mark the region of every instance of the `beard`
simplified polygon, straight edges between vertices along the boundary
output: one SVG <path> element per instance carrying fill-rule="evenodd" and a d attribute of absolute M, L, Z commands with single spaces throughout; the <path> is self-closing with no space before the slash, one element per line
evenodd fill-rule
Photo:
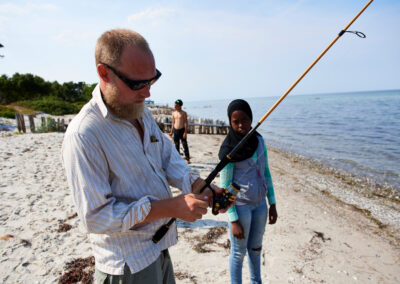
<path fill-rule="evenodd" d="M 113 114 L 122 119 L 130 120 L 131 119 L 137 119 L 141 117 L 144 112 L 144 103 L 138 104 L 130 103 L 132 104 L 124 104 L 119 101 L 120 93 L 117 87 L 113 84 L 109 84 L 106 91 L 108 95 L 104 95 L 103 98 L 107 106 Z"/>

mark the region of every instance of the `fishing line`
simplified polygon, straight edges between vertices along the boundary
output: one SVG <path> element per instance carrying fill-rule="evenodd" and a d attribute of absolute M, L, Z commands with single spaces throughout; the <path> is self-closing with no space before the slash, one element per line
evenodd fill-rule
<path fill-rule="evenodd" d="M 362 38 L 366 37 L 364 33 L 356 31 L 347 31 L 348 29 L 354 22 L 367 8 L 374 0 L 370 0 L 357 14 L 347 25 L 344 29 L 340 31 L 336 37 L 303 73 L 282 96 L 278 100 L 260 120 L 255 127 L 251 129 L 230 152 L 218 163 L 216 167 L 209 175 L 205 180 L 200 183 L 197 187 L 193 189 L 193 193 L 202 193 L 206 187 L 212 188 L 209 186 L 219 172 L 232 160 L 232 156 L 237 152 L 256 131 L 256 130 L 264 121 L 295 87 L 325 54 L 336 42 L 343 34 L 347 32 L 352 33 Z M 173 217 L 168 223 L 160 227 L 153 237 L 153 242 L 156 243 L 166 234 L 168 230 L 170 225 L 176 220 Z M 215 193 L 213 189 L 211 189 L 214 195 L 215 197 Z"/>

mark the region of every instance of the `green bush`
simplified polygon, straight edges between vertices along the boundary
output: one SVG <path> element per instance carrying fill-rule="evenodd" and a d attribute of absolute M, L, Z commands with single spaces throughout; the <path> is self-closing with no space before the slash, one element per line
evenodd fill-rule
<path fill-rule="evenodd" d="M 79 110 L 88 102 L 84 101 L 79 101 L 81 102 L 76 102 L 72 104 Z"/>
<path fill-rule="evenodd" d="M 15 114 L 16 112 L 13 108 L 2 106 L 0 106 L 0 117 L 11 118 L 15 118 Z"/>
<path fill-rule="evenodd" d="M 39 133 L 43 133 L 54 132 L 59 131 L 55 120 L 49 117 L 48 116 L 46 123 L 41 125 L 41 126 L 36 129 L 36 132 Z"/>
<path fill-rule="evenodd" d="M 54 98 L 50 97 L 46 97 L 38 100 L 25 101 L 21 101 L 14 104 L 16 104 L 30 108 L 35 110 L 40 111 L 53 115 L 58 115 L 73 114 L 78 113 L 80 109 L 80 105 L 68 102 Z"/>

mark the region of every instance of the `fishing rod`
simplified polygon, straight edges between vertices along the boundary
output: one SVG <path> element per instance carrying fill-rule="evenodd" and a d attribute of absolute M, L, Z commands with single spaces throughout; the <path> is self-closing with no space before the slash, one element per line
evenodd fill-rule
<path fill-rule="evenodd" d="M 336 42 L 345 32 L 353 33 L 362 38 L 367 37 L 362 32 L 356 31 L 348 31 L 348 29 L 367 8 L 374 0 L 370 0 L 356 15 L 347 25 L 344 29 L 342 29 L 329 45 L 325 48 L 322 52 L 314 61 L 302 74 L 290 87 L 277 101 L 268 111 L 258 122 L 255 127 L 251 129 L 227 155 L 223 157 L 212 172 L 209 175 L 206 179 L 197 184 L 195 188 L 193 189 L 193 193 L 199 194 L 203 192 L 207 187 L 213 192 L 214 200 L 215 201 L 216 197 L 215 191 L 210 187 L 211 183 L 217 175 L 226 165 L 232 161 L 232 158 L 241 148 L 256 131 L 257 129 L 265 120 L 286 97 L 297 85 L 316 64 Z M 169 228 L 175 220 L 173 217 L 168 223 L 160 227 L 153 237 L 153 242 L 156 243 L 166 234 Z M 213 203 L 213 213 L 216 211 L 217 215 L 219 210 L 215 210 L 215 202 Z M 223 208 L 220 203 L 219 209 L 223 209 Z M 229 189 L 229 188 L 224 191 L 225 194 Z"/>

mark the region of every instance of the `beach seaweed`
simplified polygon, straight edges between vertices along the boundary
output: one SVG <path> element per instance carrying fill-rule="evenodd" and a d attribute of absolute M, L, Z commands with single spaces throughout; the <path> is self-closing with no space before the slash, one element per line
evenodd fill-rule
<path fill-rule="evenodd" d="M 93 256 L 83 258 L 79 258 L 67 263 L 65 267 L 65 272 L 60 278 L 58 283 L 67 284 L 80 282 L 84 284 L 88 284 L 93 282 L 93 276 L 94 272 L 95 260 Z"/>
<path fill-rule="evenodd" d="M 175 277 L 179 280 L 188 279 L 193 283 L 196 284 L 198 283 L 197 280 L 196 276 L 188 274 L 189 273 L 185 273 L 177 271 L 174 273 Z"/>
<path fill-rule="evenodd" d="M 196 252 L 201 253 L 207 253 L 215 251 L 204 246 L 215 243 L 218 238 L 222 235 L 226 233 L 227 231 L 226 227 L 218 226 L 209 229 L 207 233 L 204 235 L 195 237 L 195 238 L 198 242 L 193 248 Z"/>

